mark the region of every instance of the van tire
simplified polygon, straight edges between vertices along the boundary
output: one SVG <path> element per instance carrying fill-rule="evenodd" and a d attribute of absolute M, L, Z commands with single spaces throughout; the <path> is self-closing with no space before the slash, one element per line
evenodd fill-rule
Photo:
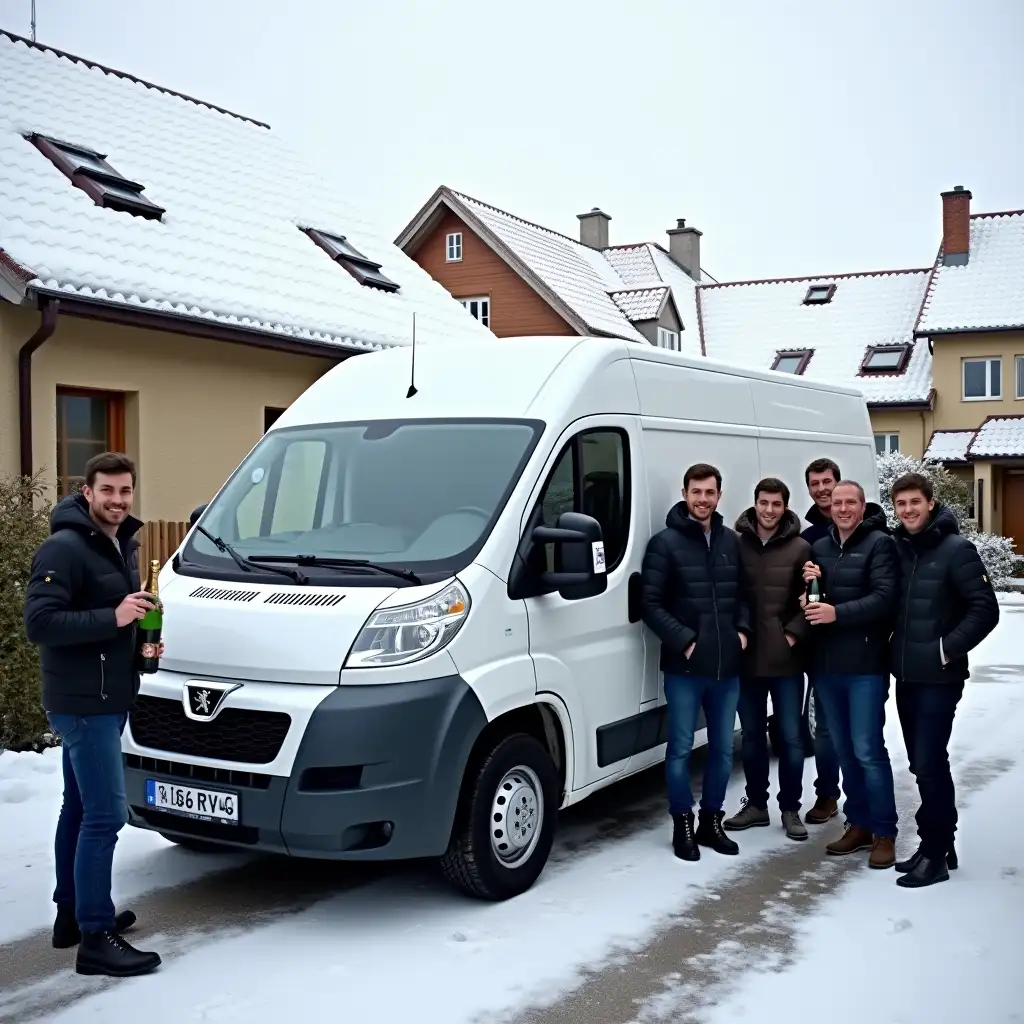
<path fill-rule="evenodd" d="M 522 732 L 501 739 L 471 770 L 473 775 L 467 778 L 448 849 L 440 861 L 442 870 L 449 882 L 472 897 L 495 902 L 506 900 L 526 892 L 539 877 L 547 861 L 553 842 L 559 803 L 559 782 L 556 767 L 547 749 L 533 737 Z M 517 803 L 527 809 L 533 801 L 537 823 L 529 838 L 527 858 L 513 867 L 503 863 L 492 841 L 496 801 L 499 797 L 499 786 L 511 793 L 517 793 Z M 531 794 L 539 795 L 543 800 L 537 802 Z"/>

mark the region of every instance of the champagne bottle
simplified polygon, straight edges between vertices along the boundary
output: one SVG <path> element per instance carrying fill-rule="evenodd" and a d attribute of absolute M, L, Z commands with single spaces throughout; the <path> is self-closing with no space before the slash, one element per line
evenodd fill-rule
<path fill-rule="evenodd" d="M 818 578 L 812 578 L 808 584 L 807 599 L 808 603 L 818 603 L 821 599 L 821 593 Z"/>
<path fill-rule="evenodd" d="M 160 567 L 159 561 L 153 560 L 150 564 L 149 580 L 146 589 L 154 598 L 154 604 L 138 624 L 136 638 L 136 670 L 143 674 L 155 673 L 159 667 L 159 650 L 162 628 L 162 612 L 158 602 L 158 578 Z"/>

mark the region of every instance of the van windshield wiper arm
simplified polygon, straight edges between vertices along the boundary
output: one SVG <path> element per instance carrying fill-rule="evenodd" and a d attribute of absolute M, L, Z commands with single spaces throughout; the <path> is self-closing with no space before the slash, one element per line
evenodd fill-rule
<path fill-rule="evenodd" d="M 284 575 L 299 584 L 307 584 L 308 580 L 305 575 L 296 570 L 256 564 L 253 560 L 241 555 L 227 542 L 211 533 L 201 525 L 196 524 L 195 529 L 206 537 L 220 551 L 227 554 L 235 561 L 238 566 L 248 572 L 259 571 L 269 571 Z"/>
<path fill-rule="evenodd" d="M 299 565 L 342 569 L 347 568 L 365 568 L 406 580 L 417 585 L 421 584 L 420 578 L 410 570 L 390 567 L 364 559 L 325 557 L 310 555 L 267 555 L 252 555 L 250 560 L 254 562 L 271 562 L 294 563 Z"/>

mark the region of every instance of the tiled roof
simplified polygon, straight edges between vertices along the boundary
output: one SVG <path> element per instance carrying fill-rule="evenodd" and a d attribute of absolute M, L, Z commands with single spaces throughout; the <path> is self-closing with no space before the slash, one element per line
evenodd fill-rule
<path fill-rule="evenodd" d="M 978 330 L 1024 326 L 1024 210 L 1010 213 L 973 215 L 970 220 L 969 259 L 966 265 L 943 265 L 940 260 L 936 267 L 918 328 L 919 333 Z"/>
<path fill-rule="evenodd" d="M 983 458 L 1020 457 L 1024 456 L 1024 416 L 1007 416 L 1005 417 L 992 417 L 985 421 L 975 434 L 968 448 L 968 455 L 973 459 Z"/>
<path fill-rule="evenodd" d="M 365 350 L 409 343 L 414 312 L 418 340 L 460 337 L 491 341 L 494 337 L 344 197 L 346 192 L 290 150 L 276 134 L 259 123 L 0 33 L 0 245 L 9 260 L 28 271 L 28 288 L 268 332 L 280 336 Z M 166 209 L 161 223 L 96 205 L 23 136 L 34 132 L 103 153 L 118 172 L 146 186 L 144 195 Z M 310 226 L 345 238 L 401 287 L 396 294 L 362 286 L 298 228 Z"/>
<path fill-rule="evenodd" d="M 937 462 L 967 462 L 967 450 L 976 432 L 972 430 L 961 431 L 953 430 L 938 430 L 933 433 L 924 456 L 925 460 Z"/>
<path fill-rule="evenodd" d="M 702 285 L 698 290 L 704 348 L 708 357 L 760 369 L 770 369 L 779 350 L 814 350 L 804 376 L 860 389 L 869 403 L 896 404 L 926 402 L 931 392 L 931 358 L 926 341 L 913 342 L 913 332 L 928 281 L 928 269 L 826 276 L 812 278 Z M 911 355 L 902 374 L 860 375 L 860 368 L 869 346 L 913 344 Z M 834 295 L 826 304 L 804 304 L 810 285 L 836 285 Z"/>
<path fill-rule="evenodd" d="M 666 286 L 657 288 L 641 288 L 631 289 L 610 293 L 613 300 L 626 317 L 633 322 L 638 322 L 654 320 L 660 317 L 661 307 L 670 289 Z"/>

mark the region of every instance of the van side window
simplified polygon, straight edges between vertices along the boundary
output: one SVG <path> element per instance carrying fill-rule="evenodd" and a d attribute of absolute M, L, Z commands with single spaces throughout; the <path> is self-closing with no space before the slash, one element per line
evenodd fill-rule
<path fill-rule="evenodd" d="M 624 556 L 629 534 L 629 484 L 628 441 L 624 432 L 614 429 L 602 429 L 582 432 L 572 439 L 562 451 L 539 501 L 542 523 L 547 526 L 556 526 L 560 515 L 569 511 L 580 512 L 594 517 L 602 526 L 608 571 L 612 572 Z M 544 546 L 543 559 L 533 564 L 536 570 L 554 571 L 554 545 L 548 544 Z"/>

